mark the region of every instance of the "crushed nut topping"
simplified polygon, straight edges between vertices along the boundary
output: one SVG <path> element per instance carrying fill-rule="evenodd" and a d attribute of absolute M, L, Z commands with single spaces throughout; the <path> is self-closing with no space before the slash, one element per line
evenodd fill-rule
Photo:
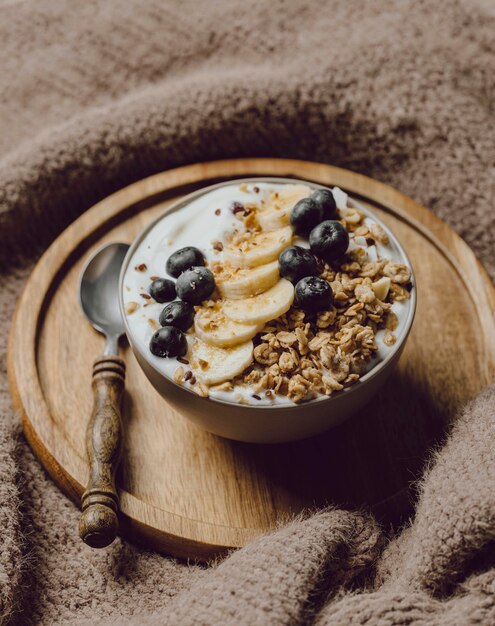
<path fill-rule="evenodd" d="M 383 338 L 385 345 L 392 346 L 397 339 L 392 331 L 397 328 L 398 320 L 391 308 L 393 302 L 409 298 L 409 292 L 404 286 L 410 279 L 409 267 L 383 259 L 375 262 L 370 262 L 350 252 L 342 263 L 333 267 L 325 264 L 320 275 L 331 284 L 334 295 L 334 305 L 331 309 L 312 316 L 297 308 L 293 307 L 284 315 L 267 323 L 255 339 L 254 364 L 242 374 L 233 380 L 233 387 L 254 386 L 255 395 L 271 398 L 276 394 L 286 395 L 293 402 L 298 403 L 310 400 L 320 394 L 329 395 L 355 383 L 366 370 L 367 365 L 377 352 L 376 333 L 380 328 L 385 330 Z"/>
<path fill-rule="evenodd" d="M 126 313 L 130 315 L 131 314 L 135 312 L 139 307 L 140 305 L 136 302 L 132 301 L 128 303 L 126 307 Z"/>
<path fill-rule="evenodd" d="M 385 344 L 385 345 L 390 346 L 394 345 L 396 341 L 396 337 L 391 331 L 387 329 L 384 335 L 384 339 L 383 340 Z"/>
<path fill-rule="evenodd" d="M 194 385 L 194 391 L 201 397 L 207 397 L 209 396 L 209 392 L 208 388 L 203 382 L 199 381 Z M 191 378 L 190 383 L 192 380 Z"/>
<path fill-rule="evenodd" d="M 178 366 L 175 370 L 174 373 L 173 378 L 175 382 L 180 383 L 182 380 L 184 376 L 184 369 L 182 366 Z"/>
<path fill-rule="evenodd" d="M 377 223 L 372 223 L 369 228 L 372 238 L 380 243 L 385 244 L 383 245 L 388 245 L 389 241 L 389 237 L 382 227 Z"/>

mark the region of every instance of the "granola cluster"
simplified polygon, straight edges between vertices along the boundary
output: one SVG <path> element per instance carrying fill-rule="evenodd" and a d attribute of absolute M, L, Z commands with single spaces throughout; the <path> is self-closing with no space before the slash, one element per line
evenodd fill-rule
<path fill-rule="evenodd" d="M 267 324 L 255 340 L 254 364 L 233 381 L 233 386 L 254 385 L 255 397 L 283 394 L 296 404 L 309 400 L 320 394 L 329 395 L 351 385 L 359 379 L 377 350 L 375 336 L 378 329 L 385 328 L 384 343 L 392 346 L 396 339 L 393 333 L 397 326 L 397 318 L 391 309 L 392 303 L 409 298 L 410 272 L 407 266 L 386 260 L 374 262 L 363 262 L 364 255 L 359 249 L 349 254 L 347 260 L 336 269 L 325 265 L 321 274 L 330 284 L 334 295 L 334 307 L 313 317 L 294 307 L 286 314 Z"/>

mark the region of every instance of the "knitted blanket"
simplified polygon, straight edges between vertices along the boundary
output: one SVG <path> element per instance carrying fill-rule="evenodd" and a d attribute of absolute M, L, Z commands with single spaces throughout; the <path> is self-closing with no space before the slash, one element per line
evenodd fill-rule
<path fill-rule="evenodd" d="M 26 446 L 8 398 L 6 375 L 7 332 L 17 297 L 36 257 L 67 224 L 96 201 L 130 182 L 170 167 L 210 159 L 243 156 L 280 156 L 318 160 L 353 169 L 387 182 L 432 208 L 467 240 L 495 279 L 495 213 L 493 206 L 495 8 L 491 0 L 374 0 L 330 0 L 222 0 L 169 2 L 154 0 L 0 0 L 0 329 L 0 621 L 6 624 L 128 623 L 133 624 L 491 624 L 495 623 L 495 387 L 487 389 L 459 415 L 443 448 L 435 453 L 420 486 L 416 514 L 407 527 L 384 533 L 368 515 L 332 509 L 298 519 L 208 569 L 180 563 L 119 540 L 102 552 L 84 547 L 76 535 L 78 511 L 51 482 Z"/>

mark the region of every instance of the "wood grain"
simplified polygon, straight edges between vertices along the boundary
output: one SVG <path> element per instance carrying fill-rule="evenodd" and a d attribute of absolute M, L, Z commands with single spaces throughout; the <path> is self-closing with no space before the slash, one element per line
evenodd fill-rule
<path fill-rule="evenodd" d="M 418 309 L 413 329 L 395 375 L 365 410 L 329 433 L 303 442 L 262 446 L 228 441 L 203 432 L 173 412 L 148 383 L 127 346 L 122 350 L 127 366 L 127 384 L 123 405 L 126 439 L 121 471 L 117 479 L 122 513 L 121 534 L 173 555 L 204 560 L 229 548 L 238 546 L 304 508 L 329 504 L 370 507 L 385 522 L 399 522 L 408 513 L 412 498 L 410 485 L 423 466 L 429 448 L 442 437 L 457 408 L 495 377 L 495 289 L 468 246 L 433 214 L 394 189 L 356 173 L 321 164 L 275 159 L 246 159 L 193 165 L 158 174 L 115 193 L 86 212 L 56 240 L 35 268 L 20 299 L 10 337 L 9 376 L 14 404 L 22 409 L 24 431 L 35 452 L 62 490 L 77 503 L 88 478 L 85 445 L 85 426 L 91 410 L 91 364 L 102 348 L 102 340 L 84 319 L 77 302 L 77 280 L 86 255 L 104 243 L 118 241 L 131 242 L 138 232 L 177 198 L 197 188 L 220 180 L 248 176 L 291 176 L 330 185 L 338 184 L 376 211 L 402 241 L 414 265 L 418 288 Z"/>
<path fill-rule="evenodd" d="M 122 451 L 123 432 L 120 406 L 125 382 L 125 362 L 117 356 L 105 356 L 97 358 L 93 367 L 92 385 L 94 400 L 93 411 L 87 427 L 86 436 L 86 446 L 89 469 L 89 477 L 87 487 L 81 498 L 81 506 L 82 512 L 79 523 L 79 533 L 84 542 L 95 548 L 107 547 L 116 538 L 118 527 L 119 500 L 116 485 L 116 474 Z"/>

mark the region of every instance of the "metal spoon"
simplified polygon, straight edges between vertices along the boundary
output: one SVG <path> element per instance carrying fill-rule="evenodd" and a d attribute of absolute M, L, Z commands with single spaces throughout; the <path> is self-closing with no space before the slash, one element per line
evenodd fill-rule
<path fill-rule="evenodd" d="M 92 382 L 94 402 L 92 415 L 87 428 L 86 444 L 90 473 L 87 488 L 81 499 L 82 512 L 79 524 L 79 533 L 84 542 L 95 548 L 105 547 L 115 539 L 118 529 L 118 516 L 119 504 L 115 481 L 116 472 L 122 450 L 122 424 L 120 412 L 120 402 L 124 387 L 125 375 L 125 362 L 118 357 L 118 344 L 120 336 L 124 333 L 124 325 L 119 308 L 118 282 L 121 266 L 129 246 L 121 243 L 108 244 L 95 252 L 87 262 L 82 272 L 80 282 L 80 304 L 85 315 L 96 330 L 105 335 L 106 341 L 103 355 L 94 362 Z"/>

